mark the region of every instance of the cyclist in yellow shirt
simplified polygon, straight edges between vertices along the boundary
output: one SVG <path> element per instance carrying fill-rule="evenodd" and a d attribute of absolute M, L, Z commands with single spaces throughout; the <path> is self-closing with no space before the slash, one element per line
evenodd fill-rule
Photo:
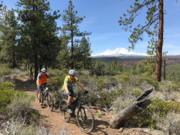
<path fill-rule="evenodd" d="M 75 91 L 76 84 L 82 88 L 80 89 L 84 89 L 84 86 L 80 83 L 78 82 L 77 73 L 74 69 L 70 69 L 72 70 L 69 70 L 68 75 L 65 77 L 63 87 L 62 89 L 64 90 L 67 95 L 68 93 L 68 98 L 67 102 L 68 106 L 72 104 L 71 103 L 75 100 L 75 94 L 74 89 Z"/>

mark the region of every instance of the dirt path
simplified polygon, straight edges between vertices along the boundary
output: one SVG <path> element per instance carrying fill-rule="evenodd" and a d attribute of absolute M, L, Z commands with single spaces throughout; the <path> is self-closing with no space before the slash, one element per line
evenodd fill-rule
<path fill-rule="evenodd" d="M 69 123 L 67 123 L 64 121 L 63 114 L 57 111 L 58 112 L 51 112 L 48 107 L 44 108 L 41 108 L 40 104 L 38 102 L 37 97 L 32 104 L 32 105 L 34 109 L 39 111 L 42 116 L 44 117 L 45 123 L 48 127 L 50 131 L 50 133 L 57 134 L 61 132 L 61 133 L 64 132 L 68 134 L 66 135 L 85 135 L 87 134 L 83 133 L 77 125 L 75 120 L 73 120 Z M 107 122 L 102 122 L 104 121 L 98 120 L 96 118 L 95 124 L 96 122 L 96 126 L 94 132 L 93 131 L 92 135 L 102 135 L 107 134 Z M 29 91 L 27 93 L 30 95 L 34 95 L 37 93 Z"/>
<path fill-rule="evenodd" d="M 36 100 L 32 103 L 32 107 L 36 110 L 38 110 L 43 117 L 44 122 L 47 126 L 51 134 L 52 133 L 54 135 L 85 135 L 87 134 L 83 133 L 77 125 L 75 120 L 73 120 L 69 123 L 67 123 L 64 121 L 63 114 L 59 112 L 51 112 L 48 107 L 46 108 L 41 108 L 41 107 L 37 99 L 34 99 Z M 99 118 L 95 117 L 95 128 L 93 132 L 89 135 L 162 135 L 160 134 L 152 133 L 143 132 L 145 131 L 139 128 L 124 128 L 119 130 L 115 130 L 108 127 L 108 122 L 111 118 L 109 117 L 108 119 L 107 115 L 104 116 L 100 118 L 102 119 L 97 119 Z M 32 95 L 36 95 L 36 93 L 31 91 L 28 91 L 27 94 Z"/>

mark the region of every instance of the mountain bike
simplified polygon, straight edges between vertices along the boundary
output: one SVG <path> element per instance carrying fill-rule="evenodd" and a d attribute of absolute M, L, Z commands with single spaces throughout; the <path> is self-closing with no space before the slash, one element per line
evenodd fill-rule
<path fill-rule="evenodd" d="M 41 102 L 41 107 L 44 107 L 52 105 L 51 104 L 51 95 L 49 93 L 49 89 L 47 85 L 40 86 L 43 88 L 41 88 L 42 90 L 41 89 L 40 94 L 38 98 L 39 102 L 40 104 Z"/>
<path fill-rule="evenodd" d="M 92 132 L 92 131 L 94 128 L 94 116 L 91 111 L 89 105 L 88 107 L 87 98 L 87 94 L 88 92 L 87 91 L 77 94 L 75 101 L 68 107 L 66 106 L 63 111 L 64 111 L 64 118 L 66 122 L 69 122 L 70 121 L 72 117 L 71 118 L 71 113 L 68 112 L 69 108 L 75 112 L 75 116 L 76 116 L 75 118 L 79 127 L 80 127 L 83 132 L 88 133 Z"/>
<path fill-rule="evenodd" d="M 65 105 L 66 105 L 65 94 L 61 93 L 61 90 L 55 90 L 53 94 L 51 96 L 49 103 L 50 103 L 49 107 L 51 111 L 60 110 L 58 111 L 62 112 Z"/>

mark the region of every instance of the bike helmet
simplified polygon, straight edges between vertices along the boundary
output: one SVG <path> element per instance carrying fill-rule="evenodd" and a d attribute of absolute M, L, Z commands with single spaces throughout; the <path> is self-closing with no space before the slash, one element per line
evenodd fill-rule
<path fill-rule="evenodd" d="M 46 70 L 47 69 L 43 68 L 42 67 L 41 72 L 46 72 Z"/>
<path fill-rule="evenodd" d="M 74 76 L 75 76 L 77 72 L 73 69 L 72 69 L 70 70 L 69 70 L 68 74 Z"/>

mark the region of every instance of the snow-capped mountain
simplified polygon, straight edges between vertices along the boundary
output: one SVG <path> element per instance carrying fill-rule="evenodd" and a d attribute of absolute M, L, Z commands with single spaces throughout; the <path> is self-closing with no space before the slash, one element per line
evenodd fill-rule
<path fill-rule="evenodd" d="M 108 49 L 100 53 L 94 54 L 93 53 L 92 57 L 124 57 L 131 56 L 129 57 L 134 56 L 139 56 L 144 57 L 148 55 L 145 53 L 139 53 L 132 51 L 127 50 L 129 49 L 121 48 L 117 48 L 115 49 Z"/>

